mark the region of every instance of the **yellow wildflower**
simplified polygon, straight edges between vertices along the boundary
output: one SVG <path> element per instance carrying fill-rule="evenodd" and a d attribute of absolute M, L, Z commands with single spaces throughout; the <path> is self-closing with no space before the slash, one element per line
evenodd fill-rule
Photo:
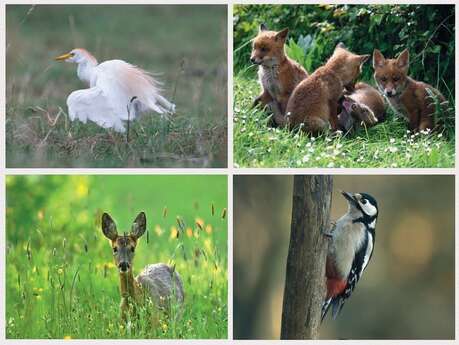
<path fill-rule="evenodd" d="M 37 214 L 37 216 L 39 220 L 43 220 L 44 218 L 44 214 L 43 210 L 39 210 Z"/>
<path fill-rule="evenodd" d="M 79 181 L 76 187 L 76 194 L 78 198 L 83 198 L 87 196 L 88 192 L 88 186 L 85 180 L 80 180 L 82 181 Z"/>
<path fill-rule="evenodd" d="M 178 238 L 179 233 L 176 227 L 174 226 L 172 226 L 170 232 L 171 230 L 170 238 L 173 239 Z"/>
<path fill-rule="evenodd" d="M 155 231 L 157 235 L 157 236 L 161 236 L 163 233 L 164 232 L 159 225 L 157 225 L 156 224 Z"/>
<path fill-rule="evenodd" d="M 201 218 L 196 218 L 195 221 L 196 225 L 202 230 L 204 226 L 204 220 Z"/>

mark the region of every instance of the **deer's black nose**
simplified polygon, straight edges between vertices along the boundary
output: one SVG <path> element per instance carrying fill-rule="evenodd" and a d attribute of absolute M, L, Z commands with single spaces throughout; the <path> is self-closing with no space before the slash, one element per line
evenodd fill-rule
<path fill-rule="evenodd" d="M 119 265 L 119 267 L 120 271 L 125 272 L 129 269 L 129 263 L 125 262 L 121 262 Z"/>
<path fill-rule="evenodd" d="M 250 60 L 254 65 L 256 61 L 255 57 L 251 57 Z"/>

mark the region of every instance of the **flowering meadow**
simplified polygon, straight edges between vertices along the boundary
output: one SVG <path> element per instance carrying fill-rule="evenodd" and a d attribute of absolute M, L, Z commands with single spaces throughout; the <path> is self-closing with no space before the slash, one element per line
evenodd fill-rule
<path fill-rule="evenodd" d="M 226 176 L 126 176 L 48 176 L 7 176 L 6 237 L 6 338 L 72 339 L 85 338 L 227 338 L 227 183 Z M 100 219 L 103 212 L 108 212 L 117 223 L 118 233 L 129 232 L 133 221 L 140 211 L 145 211 L 147 219 L 147 232 L 139 239 L 133 264 L 135 276 L 148 264 L 162 262 L 174 267 L 183 280 L 185 295 L 184 308 L 174 307 L 170 315 L 158 314 L 159 321 L 156 328 L 142 316 L 149 314 L 149 305 L 139 306 L 139 318 L 126 323 L 120 321 L 119 273 L 113 262 L 111 245 L 101 232 Z"/>
<path fill-rule="evenodd" d="M 388 106 L 387 111 L 388 119 L 383 123 L 371 128 L 363 128 L 353 135 L 337 135 L 325 134 L 316 138 L 297 132 L 291 132 L 285 129 L 271 128 L 267 125 L 268 115 L 259 109 L 250 109 L 252 101 L 260 93 L 260 88 L 255 78 L 248 79 L 246 75 L 239 75 L 234 77 L 234 159 L 236 167 L 249 167 L 268 168 L 272 167 L 313 168 L 417 168 L 450 168 L 454 166 L 454 136 L 450 134 L 441 132 L 431 133 L 427 131 L 412 133 L 407 130 L 407 126 L 404 120 L 396 116 Z"/>

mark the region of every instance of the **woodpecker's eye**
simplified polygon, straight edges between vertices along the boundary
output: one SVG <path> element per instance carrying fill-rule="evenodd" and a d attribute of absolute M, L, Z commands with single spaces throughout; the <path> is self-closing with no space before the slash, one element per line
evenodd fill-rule
<path fill-rule="evenodd" d="M 364 198 L 361 202 L 363 203 L 361 204 L 366 204 L 367 202 L 366 198 L 365 200 Z"/>
<path fill-rule="evenodd" d="M 113 252 L 116 253 L 118 252 L 118 248 L 117 247 L 113 247 Z"/>

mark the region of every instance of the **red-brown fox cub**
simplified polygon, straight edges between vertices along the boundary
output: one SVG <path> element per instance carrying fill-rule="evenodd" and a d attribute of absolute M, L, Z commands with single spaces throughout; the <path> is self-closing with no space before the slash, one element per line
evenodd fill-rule
<path fill-rule="evenodd" d="M 286 111 L 286 121 L 292 129 L 304 123 L 303 130 L 312 134 L 316 134 L 329 128 L 333 131 L 339 130 L 337 112 L 339 99 L 342 97 L 344 88 L 352 88 L 355 80 L 360 74 L 362 65 L 369 57 L 369 55 L 357 55 L 347 50 L 341 42 L 336 47 L 333 54 L 326 63 L 298 85 L 293 92 L 289 100 Z"/>
<path fill-rule="evenodd" d="M 268 106 L 274 114 L 274 119 L 279 118 L 283 118 L 288 100 L 295 86 L 308 75 L 305 69 L 295 61 L 286 56 L 284 50 L 284 46 L 288 32 L 288 28 L 278 32 L 273 31 L 269 31 L 265 25 L 261 23 L 258 34 L 253 41 L 253 47 L 250 59 L 252 63 L 259 65 L 259 81 L 263 89 L 262 93 L 254 100 L 253 107 L 260 103 L 263 107 Z"/>
<path fill-rule="evenodd" d="M 366 83 L 358 82 L 355 86 L 354 91 L 350 93 L 346 93 L 343 97 L 341 104 L 341 111 L 338 116 L 340 127 L 346 132 L 358 129 L 363 122 L 366 127 L 371 127 L 385 120 L 385 108 L 384 99 L 376 89 Z"/>
<path fill-rule="evenodd" d="M 420 131 L 434 128 L 435 101 L 430 96 L 427 90 L 430 89 L 433 94 L 437 97 L 440 104 L 446 101 L 442 94 L 430 85 L 422 82 L 416 81 L 408 76 L 409 62 L 409 53 L 406 48 L 396 59 L 385 59 L 383 55 L 379 50 L 375 49 L 373 55 L 374 78 L 379 89 L 394 110 L 405 118 L 408 122 L 409 129 L 413 131 Z"/>

